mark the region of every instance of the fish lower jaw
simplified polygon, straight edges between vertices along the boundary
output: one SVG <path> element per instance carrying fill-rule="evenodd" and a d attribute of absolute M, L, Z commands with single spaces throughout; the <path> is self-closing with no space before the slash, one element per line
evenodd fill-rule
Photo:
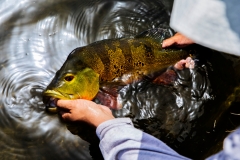
<path fill-rule="evenodd" d="M 57 113 L 58 111 L 57 101 L 60 99 L 66 99 L 64 100 L 71 99 L 77 99 L 72 95 L 68 95 L 67 97 L 63 96 L 60 97 L 60 96 L 53 95 L 52 97 L 48 95 L 47 97 L 45 94 L 44 98 L 44 102 L 46 106 L 46 111 L 50 113 Z"/>
<path fill-rule="evenodd" d="M 46 104 L 46 108 L 47 112 L 53 113 L 57 113 L 57 104 L 56 106 L 57 102 L 58 99 L 53 97 L 50 97 L 47 103 Z"/>
<path fill-rule="evenodd" d="M 47 109 L 46 107 L 47 112 L 52 113 L 57 113 L 58 111 L 57 107 L 53 108 L 52 107 L 48 107 Z"/>

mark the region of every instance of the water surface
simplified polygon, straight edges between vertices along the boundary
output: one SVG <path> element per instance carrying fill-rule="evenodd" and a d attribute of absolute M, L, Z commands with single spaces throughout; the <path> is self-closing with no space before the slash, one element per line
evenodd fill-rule
<path fill-rule="evenodd" d="M 89 144 L 76 135 L 71 134 L 64 123 L 60 121 L 57 115 L 52 115 L 45 112 L 45 106 L 42 101 L 42 92 L 50 82 L 56 72 L 61 66 L 70 52 L 75 48 L 102 39 L 132 36 L 148 29 L 168 24 L 172 1 L 158 0 L 151 1 L 142 0 L 44 0 L 32 1 L 28 0 L 1 0 L 0 5 L 0 111 L 0 159 L 27 159 L 91 159 L 89 152 Z M 126 116 L 132 117 L 138 127 L 165 141 L 180 153 L 191 157 L 210 154 L 207 150 L 212 153 L 220 149 L 222 139 L 239 125 L 239 97 L 240 90 L 238 86 L 239 80 L 239 58 L 223 55 L 216 53 L 211 54 L 205 53 L 199 62 L 197 69 L 190 71 L 178 72 L 179 79 L 170 87 L 155 85 L 142 82 L 135 85 L 128 86 L 121 91 L 124 106 L 122 110 L 114 113 L 117 117 Z M 187 151 L 183 148 L 192 148 L 193 151 Z M 200 152 L 195 152 L 197 146 Z M 154 122 L 161 120 L 158 124 Z"/>
<path fill-rule="evenodd" d="M 56 115 L 50 115 L 45 112 L 45 107 L 42 101 L 42 92 L 46 87 L 65 60 L 70 51 L 77 47 L 102 39 L 134 35 L 149 28 L 154 27 L 167 21 L 166 16 L 168 13 L 164 10 L 161 1 L 116 0 L 118 1 L 106 0 L 40 0 L 36 1 L 28 0 L 0 0 L 0 24 L 1 28 L 0 35 L 0 91 L 1 95 L 0 102 L 0 159 L 87 159 L 91 159 L 88 148 L 88 143 L 77 136 L 72 135 L 63 123 L 61 123 Z M 170 2 L 163 2 L 169 6 Z"/>

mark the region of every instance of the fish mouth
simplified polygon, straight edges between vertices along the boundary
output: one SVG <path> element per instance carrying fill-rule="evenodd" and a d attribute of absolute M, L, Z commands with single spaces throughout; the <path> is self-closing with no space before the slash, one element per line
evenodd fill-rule
<path fill-rule="evenodd" d="M 46 111 L 50 112 L 51 113 L 57 113 L 57 100 L 60 99 L 70 99 L 72 98 L 68 95 L 64 95 L 58 91 L 52 90 L 46 90 L 45 92 L 44 90 L 43 97 L 43 101 L 46 106 Z"/>
<path fill-rule="evenodd" d="M 66 97 L 67 96 L 63 94 L 58 91 L 54 90 L 46 90 L 45 92 L 44 90 L 43 96 L 46 97 L 51 97 L 59 99 L 69 99 Z"/>

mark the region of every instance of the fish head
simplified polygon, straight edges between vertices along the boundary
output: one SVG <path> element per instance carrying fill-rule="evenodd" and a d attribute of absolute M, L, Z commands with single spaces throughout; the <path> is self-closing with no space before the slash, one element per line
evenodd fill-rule
<path fill-rule="evenodd" d="M 43 102 L 44 102 L 46 106 L 46 110 L 53 113 L 57 112 L 56 100 L 60 99 L 70 100 L 73 99 L 84 99 L 91 100 L 95 97 L 99 90 L 99 74 L 97 73 L 92 69 L 84 65 L 80 61 L 76 61 L 76 57 L 75 60 L 69 59 L 65 62 L 59 71 L 57 71 L 55 76 L 51 82 L 43 93 Z"/>

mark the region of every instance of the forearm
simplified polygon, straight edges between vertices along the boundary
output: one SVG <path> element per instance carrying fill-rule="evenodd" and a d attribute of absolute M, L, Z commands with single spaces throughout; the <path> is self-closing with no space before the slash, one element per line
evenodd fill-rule
<path fill-rule="evenodd" d="M 110 120 L 103 123 L 97 128 L 97 134 L 100 139 L 100 148 L 105 160 L 112 159 L 167 159 L 175 160 L 180 159 L 187 159 L 174 151 L 164 143 L 150 135 L 147 134 L 138 129 L 134 128 L 130 119 L 126 118 L 117 118 L 119 119 Z"/>

